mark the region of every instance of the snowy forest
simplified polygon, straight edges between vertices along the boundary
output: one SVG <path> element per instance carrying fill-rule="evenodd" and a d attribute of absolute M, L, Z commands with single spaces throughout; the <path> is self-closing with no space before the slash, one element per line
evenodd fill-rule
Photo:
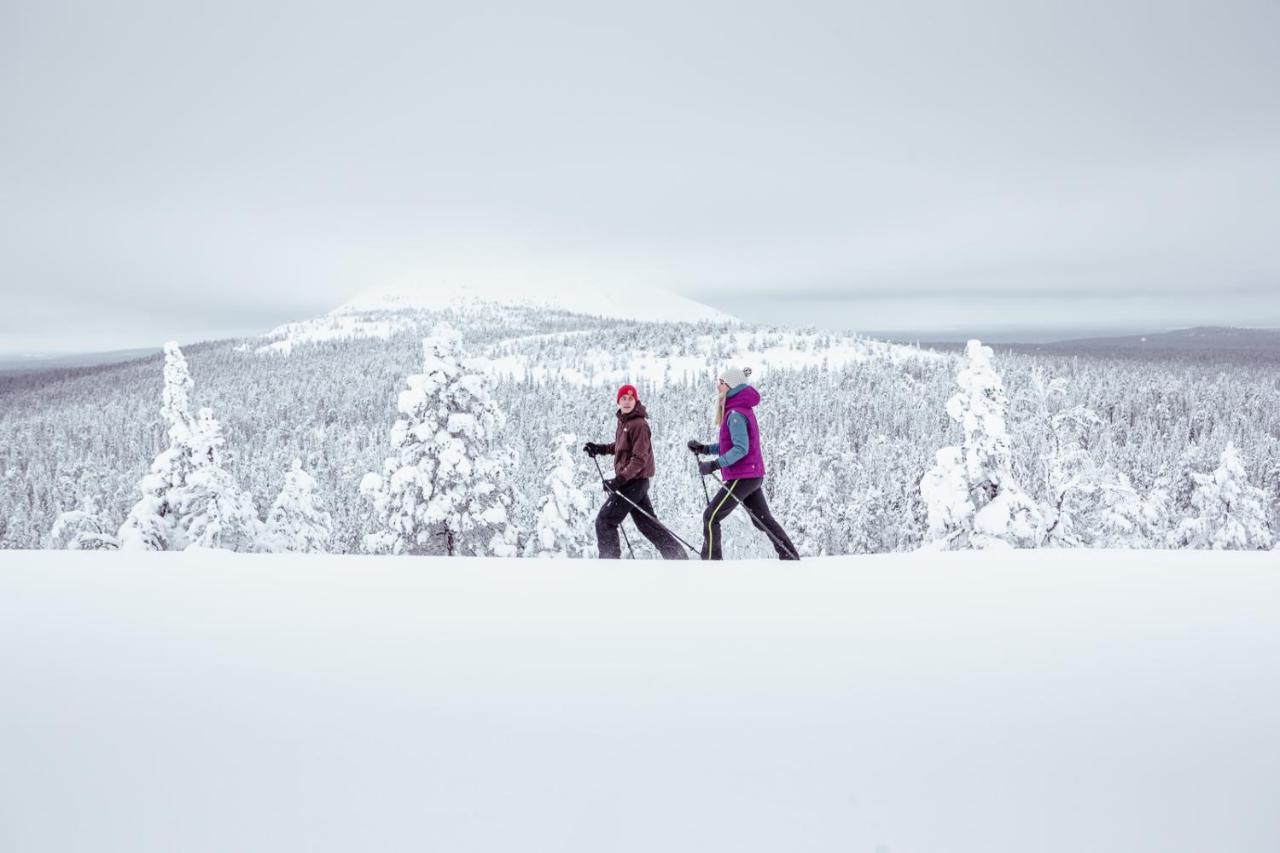
<path fill-rule="evenodd" d="M 1085 358 L 1000 352 L 972 341 L 963 352 L 938 352 L 837 334 L 714 322 L 626 322 L 514 307 L 503 311 L 447 310 L 365 320 L 334 335 L 303 325 L 268 338 L 200 344 L 121 364 L 0 376 L 0 548 L 148 549 L 220 548 L 241 551 L 594 557 L 594 514 L 603 500 L 599 473 L 580 449 L 584 442 L 613 440 L 615 387 L 632 382 L 649 412 L 657 464 L 650 495 L 661 520 L 696 546 L 705 496 L 687 440 L 714 441 L 715 376 L 728 363 L 750 366 L 763 399 L 757 410 L 768 472 L 767 501 L 804 556 L 963 548 L 1274 548 L 1280 528 L 1280 378 L 1272 365 L 1244 360 Z M 726 558 L 772 556 L 770 544 L 739 511 L 725 525 Z M 637 558 L 657 557 L 646 541 L 632 533 Z"/>

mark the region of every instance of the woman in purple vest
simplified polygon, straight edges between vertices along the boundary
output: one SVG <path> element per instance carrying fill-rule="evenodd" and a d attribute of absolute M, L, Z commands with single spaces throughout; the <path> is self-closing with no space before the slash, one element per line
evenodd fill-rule
<path fill-rule="evenodd" d="M 720 441 L 709 446 L 692 439 L 687 446 L 696 453 L 718 455 L 716 459 L 699 463 L 700 473 L 705 476 L 719 469 L 722 473 L 722 486 L 712 497 L 703 515 L 704 542 L 701 552 L 702 559 L 721 560 L 720 526 L 723 519 L 741 502 L 755 527 L 768 535 L 781 559 L 799 559 L 798 553 L 785 532 L 771 514 L 762 488 L 765 471 L 754 407 L 761 401 L 758 391 L 748 383 L 749 370 L 730 368 L 719 377 L 717 417 Z"/>

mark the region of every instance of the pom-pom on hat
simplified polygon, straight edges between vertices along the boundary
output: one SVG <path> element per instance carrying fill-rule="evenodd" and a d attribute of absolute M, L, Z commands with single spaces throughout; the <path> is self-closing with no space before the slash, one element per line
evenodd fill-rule
<path fill-rule="evenodd" d="M 719 378 L 723 381 L 731 388 L 746 384 L 751 373 L 751 368 L 745 368 L 729 367 L 722 372 Z"/>
<path fill-rule="evenodd" d="M 638 401 L 638 394 L 635 387 L 629 384 L 625 384 L 618 389 L 616 396 L 615 401 L 619 401 L 624 394 L 629 394 Z"/>

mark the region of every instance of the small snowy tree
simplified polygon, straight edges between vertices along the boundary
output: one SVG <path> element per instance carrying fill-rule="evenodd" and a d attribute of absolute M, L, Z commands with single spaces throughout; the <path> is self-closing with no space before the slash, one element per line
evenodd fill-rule
<path fill-rule="evenodd" d="M 962 447 L 946 447 L 937 452 L 934 465 L 921 481 L 921 491 L 929 510 L 929 534 L 932 547 L 949 548 L 1035 547 L 1043 536 L 1040 511 L 1013 478 L 1009 436 L 1005 424 L 1006 399 L 1002 383 L 991 364 L 992 350 L 971 339 L 966 348 L 967 363 L 956 378 L 961 391 L 948 399 L 946 413 L 964 429 L 964 441 Z"/>
<path fill-rule="evenodd" d="M 86 496 L 81 508 L 60 513 L 51 529 L 46 546 L 51 549 L 80 550 L 116 550 L 119 546 L 119 540 L 108 532 L 108 528 L 101 516 L 95 499 L 91 496 Z"/>
<path fill-rule="evenodd" d="M 194 467 L 183 485 L 173 490 L 173 502 L 178 512 L 178 523 L 189 546 L 237 551 L 253 551 L 258 549 L 263 530 L 255 505 L 249 495 L 240 489 L 233 476 L 222 465 L 222 450 L 224 441 L 219 423 L 208 408 L 202 409 L 192 433 L 189 446 Z"/>
<path fill-rule="evenodd" d="M 162 396 L 161 416 L 167 426 L 169 447 L 156 456 L 148 473 L 139 483 L 140 499 L 131 509 L 118 533 L 121 550 L 155 550 L 180 549 L 186 545 L 176 524 L 175 507 L 171 499 L 174 490 L 183 486 L 194 467 L 191 444 L 194 421 L 190 412 L 189 393 L 193 385 L 185 358 L 175 341 L 164 344 L 164 385 Z"/>
<path fill-rule="evenodd" d="M 538 511 L 535 534 L 526 545 L 525 556 L 552 557 L 591 557 L 595 546 L 592 522 L 591 501 L 581 487 L 573 453 L 577 448 L 577 436 L 572 433 L 561 433 L 553 440 L 549 462 L 549 472 L 543 481 L 547 492 Z"/>
<path fill-rule="evenodd" d="M 1218 468 L 1211 475 L 1195 474 L 1197 486 L 1190 499 L 1195 515 L 1181 522 L 1176 533 L 1179 546 L 1192 548 L 1264 550 L 1272 546 L 1272 535 L 1267 522 L 1265 496 L 1262 490 L 1249 484 L 1238 453 L 1229 441 L 1221 456 Z"/>
<path fill-rule="evenodd" d="M 1096 532 L 1096 519 L 1092 516 L 1098 505 L 1098 497 L 1106 478 L 1088 451 L 1092 432 L 1101 425 L 1101 419 L 1085 405 L 1056 410 L 1045 411 L 1043 420 L 1046 442 L 1042 460 L 1046 492 L 1044 512 L 1046 545 L 1061 547 L 1079 547 L 1091 544 Z M 1048 385 L 1058 393 L 1065 384 L 1056 380 Z"/>
<path fill-rule="evenodd" d="M 332 520 L 330 514 L 322 510 L 314 493 L 315 479 L 303 469 L 301 459 L 295 459 L 285 478 L 285 482 L 269 513 L 263 542 L 266 549 L 275 552 L 319 553 L 327 551 L 332 537 Z"/>
<path fill-rule="evenodd" d="M 158 455 L 138 486 L 142 498 L 133 506 L 119 532 L 121 550 L 181 550 L 191 546 L 247 551 L 257 549 L 262 526 L 251 498 L 241 490 L 221 462 L 223 439 L 219 423 L 206 408 L 196 417 L 191 416 L 190 393 L 193 386 L 185 356 L 173 341 L 164 346 L 165 359 L 161 414 L 168 428 L 169 446 Z"/>
<path fill-rule="evenodd" d="M 921 480 L 921 493 L 928 509 L 928 545 L 941 548 L 966 547 L 972 532 L 972 522 L 975 508 L 969 494 L 970 486 L 965 473 L 963 454 L 959 447 L 949 446 L 936 451 L 934 464 Z"/>
<path fill-rule="evenodd" d="M 1200 483 L 1213 472 L 1213 460 L 1204 445 L 1192 444 L 1183 448 L 1174 463 L 1159 474 L 1148 497 L 1156 516 L 1164 546 L 1174 548 L 1183 547 L 1182 524 L 1197 517 L 1197 510 L 1193 504 L 1193 497 L 1198 490 Z"/>
<path fill-rule="evenodd" d="M 1122 473 L 1115 473 L 1100 480 L 1088 517 L 1090 524 L 1090 546 L 1105 548 L 1145 548 L 1163 544 L 1160 526 L 1163 515 L 1161 493 L 1154 493 L 1145 498 L 1133 487 L 1128 477 Z"/>
<path fill-rule="evenodd" d="M 424 372 L 407 377 L 408 389 L 401 392 L 397 407 L 401 415 L 389 433 L 395 454 L 385 460 L 382 476 L 370 473 L 361 481 L 361 491 L 371 499 L 385 529 L 365 536 L 366 549 L 374 552 L 467 554 L 515 557 L 518 537 L 509 516 L 512 495 L 505 479 L 510 455 L 496 445 L 496 435 L 506 421 L 490 395 L 488 378 L 474 362 L 464 359 L 459 332 L 442 322 L 424 342 Z"/>

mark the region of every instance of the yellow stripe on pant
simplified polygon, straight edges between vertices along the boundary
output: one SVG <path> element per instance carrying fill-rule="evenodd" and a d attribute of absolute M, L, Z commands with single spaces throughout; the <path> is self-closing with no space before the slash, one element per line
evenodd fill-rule
<path fill-rule="evenodd" d="M 726 485 L 726 493 L 724 497 L 712 512 L 708 518 L 707 543 L 707 559 L 710 559 L 713 552 L 713 524 L 717 519 L 719 511 L 732 494 L 738 480 L 735 480 Z"/>

